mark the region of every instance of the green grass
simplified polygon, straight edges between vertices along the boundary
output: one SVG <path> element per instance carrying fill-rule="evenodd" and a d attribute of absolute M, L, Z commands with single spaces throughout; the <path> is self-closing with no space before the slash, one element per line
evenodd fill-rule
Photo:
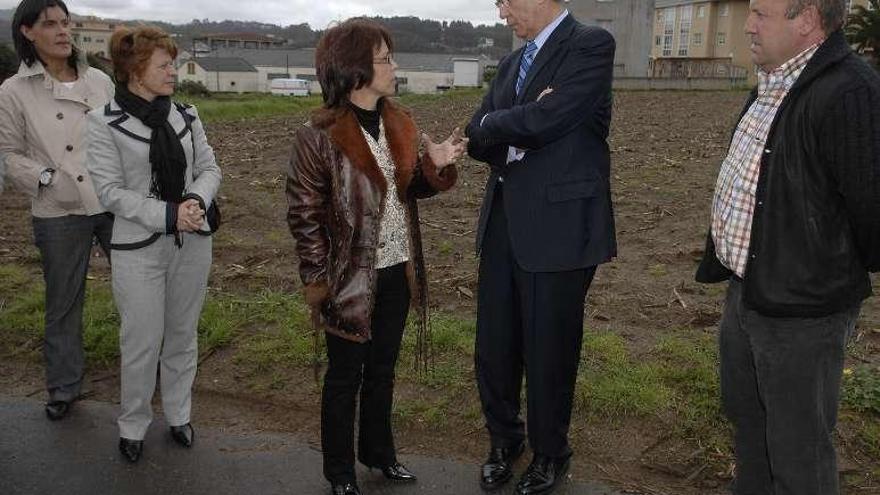
<path fill-rule="evenodd" d="M 869 419 L 863 423 L 859 436 L 859 442 L 868 454 L 875 458 L 880 459 L 880 421 L 877 421 L 877 418 L 873 418 L 873 421 Z M 880 466 L 877 466 L 877 473 L 880 474 Z"/>
<path fill-rule="evenodd" d="M 320 96 L 300 97 L 288 97 L 259 93 L 249 93 L 240 95 L 215 94 L 209 97 L 190 97 L 182 95 L 175 98 L 179 101 L 195 105 L 201 118 L 207 123 L 220 122 L 234 120 L 255 119 L 308 112 L 320 106 L 321 102 Z"/>
<path fill-rule="evenodd" d="M 207 123 L 281 116 L 286 115 L 308 113 L 321 106 L 322 100 L 320 96 L 298 97 L 279 96 L 263 93 L 228 94 L 220 93 L 205 97 L 194 97 L 183 95 L 176 96 L 175 100 L 195 105 L 201 118 Z M 400 97 L 400 102 L 407 106 L 429 103 L 441 104 L 456 101 L 463 97 L 477 98 L 484 93 L 482 89 L 461 89 L 433 95 L 405 94 Z"/>
<path fill-rule="evenodd" d="M 481 97 L 485 94 L 485 90 L 481 88 L 462 88 L 460 89 L 455 89 L 435 94 L 423 94 L 407 93 L 400 96 L 399 99 L 402 104 L 409 107 L 426 104 L 437 103 L 461 103 L 462 99 L 472 98 L 477 99 Z"/>
<path fill-rule="evenodd" d="M 3 353 L 11 353 L 25 355 L 30 351 L 30 357 L 36 359 L 39 355 L 44 332 L 45 291 L 43 282 L 38 275 L 32 274 L 20 267 L 12 265 L 0 265 L 0 314 L 0 331 L 4 332 L 0 347 Z M 88 363 L 100 366 L 106 366 L 112 364 L 118 356 L 118 338 L 119 318 L 114 306 L 111 292 L 108 285 L 89 281 L 86 286 L 85 302 L 83 316 L 83 345 Z"/>
<path fill-rule="evenodd" d="M 113 365 L 117 361 L 119 354 L 119 333 L 120 319 L 115 307 L 111 290 L 108 285 L 89 282 L 87 286 L 84 311 L 83 334 L 83 343 L 87 362 L 97 366 L 106 367 Z"/>
<path fill-rule="evenodd" d="M 599 420 L 613 420 L 626 417 L 667 419 L 672 429 L 684 435 L 699 437 L 716 445 L 725 445 L 727 431 L 720 407 L 720 394 L 717 376 L 717 353 L 712 335 L 665 335 L 644 355 L 634 356 L 628 351 L 624 339 L 613 332 L 597 333 L 587 331 L 584 336 L 582 359 L 576 386 L 576 404 L 580 413 Z"/>
<path fill-rule="evenodd" d="M 671 392 L 661 381 L 659 368 L 655 363 L 645 362 L 635 362 L 628 353 L 623 338 L 613 333 L 596 333 L 587 331 L 584 335 L 581 366 L 577 378 L 575 393 L 575 403 L 581 413 L 603 419 L 612 419 L 618 417 L 638 417 L 658 415 L 669 402 Z"/>
<path fill-rule="evenodd" d="M 444 399 L 438 399 L 435 397 L 430 399 L 420 398 L 416 398 L 408 400 L 397 400 L 393 408 L 393 415 L 397 421 L 421 424 L 431 428 L 440 428 L 444 426 L 448 420 L 447 413 L 450 408 L 448 402 Z"/>
<path fill-rule="evenodd" d="M 854 411 L 870 413 L 876 415 L 880 415 L 880 368 L 874 368 L 867 366 L 860 366 L 853 369 L 845 371 L 842 395 L 842 403 Z"/>

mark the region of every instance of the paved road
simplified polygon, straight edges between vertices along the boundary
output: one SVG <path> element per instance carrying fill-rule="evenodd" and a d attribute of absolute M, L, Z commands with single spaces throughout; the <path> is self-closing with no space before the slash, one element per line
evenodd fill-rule
<path fill-rule="evenodd" d="M 115 449 L 118 438 L 115 423 L 116 407 L 110 404 L 87 401 L 78 402 L 68 419 L 58 422 L 49 422 L 44 415 L 41 401 L 0 396 L 0 484 L 0 495 L 101 495 L 105 494 L 122 495 L 223 495 L 322 494 L 329 493 L 328 485 L 321 475 L 321 454 L 294 436 L 279 434 L 230 435 L 218 430 L 198 428 L 196 442 L 191 450 L 181 448 L 171 441 L 164 423 L 158 418 L 151 427 L 145 440 L 145 455 L 136 466 L 123 461 Z M 402 495 L 431 494 L 482 495 L 476 481 L 477 467 L 473 465 L 406 454 L 401 460 L 421 477 L 415 485 L 394 485 L 386 483 L 378 472 L 359 471 L 360 486 L 365 495 Z M 620 495 L 606 487 L 568 480 L 556 493 L 560 495 Z M 496 493 L 503 495 L 511 493 L 511 488 Z"/>

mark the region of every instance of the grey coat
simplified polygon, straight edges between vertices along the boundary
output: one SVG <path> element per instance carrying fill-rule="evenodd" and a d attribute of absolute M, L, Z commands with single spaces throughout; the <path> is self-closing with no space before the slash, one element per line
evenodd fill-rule
<path fill-rule="evenodd" d="M 114 100 L 104 107 L 91 111 L 88 116 L 88 145 L 86 162 L 101 205 L 115 215 L 112 245 L 113 249 L 136 249 L 153 243 L 163 235 L 172 233 L 174 229 L 172 212 L 178 206 L 153 197 L 149 190 L 152 176 L 149 154 L 150 129 L 139 120 L 123 111 Z M 178 133 L 186 156 L 187 164 L 185 195 L 196 195 L 204 205 L 209 205 L 216 196 L 221 180 L 221 172 L 218 166 L 195 107 L 175 104 L 170 110 L 168 121 Z M 208 233 L 208 226 L 206 221 L 202 227 L 203 232 Z"/>

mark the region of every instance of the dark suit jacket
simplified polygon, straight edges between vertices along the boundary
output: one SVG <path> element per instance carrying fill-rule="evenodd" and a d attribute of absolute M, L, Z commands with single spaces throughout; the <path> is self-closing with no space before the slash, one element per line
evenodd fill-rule
<path fill-rule="evenodd" d="M 491 166 L 477 233 L 477 250 L 479 254 L 498 179 L 503 176 L 503 198 L 512 250 L 520 266 L 526 271 L 537 272 L 566 271 L 598 265 L 617 255 L 610 190 L 610 157 L 607 143 L 612 107 L 611 89 L 615 43 L 613 37 L 601 28 L 583 26 L 569 14 L 555 30 L 538 53 L 519 95 L 514 90 L 524 47 L 500 62 L 496 78 L 467 129 L 470 156 Z M 523 159 L 506 164 L 507 152 L 510 145 L 527 150 Z M 554 92 L 536 101 L 541 92 L 549 86 Z"/>

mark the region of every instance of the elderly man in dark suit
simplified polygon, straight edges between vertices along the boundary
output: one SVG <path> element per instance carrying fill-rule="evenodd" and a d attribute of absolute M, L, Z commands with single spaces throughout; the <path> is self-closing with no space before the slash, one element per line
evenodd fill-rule
<path fill-rule="evenodd" d="M 520 391 L 524 368 L 527 376 L 528 439 L 535 456 L 515 489 L 520 495 L 552 492 L 567 470 L 572 453 L 567 439 L 582 338 L 585 295 L 598 265 L 617 255 L 610 191 L 610 160 L 607 142 L 612 107 L 611 89 L 615 43 L 611 35 L 600 28 L 583 26 L 570 15 L 560 0 L 504 0 L 496 2 L 501 17 L 526 44 L 501 62 L 495 80 L 467 129 L 470 156 L 491 166 L 477 234 L 477 248 L 480 255 L 476 350 L 477 378 L 483 411 L 491 439 L 491 448 L 481 473 L 481 486 L 488 491 L 499 487 L 512 477 L 511 464 L 523 451 L 526 434 L 520 415 Z"/>

